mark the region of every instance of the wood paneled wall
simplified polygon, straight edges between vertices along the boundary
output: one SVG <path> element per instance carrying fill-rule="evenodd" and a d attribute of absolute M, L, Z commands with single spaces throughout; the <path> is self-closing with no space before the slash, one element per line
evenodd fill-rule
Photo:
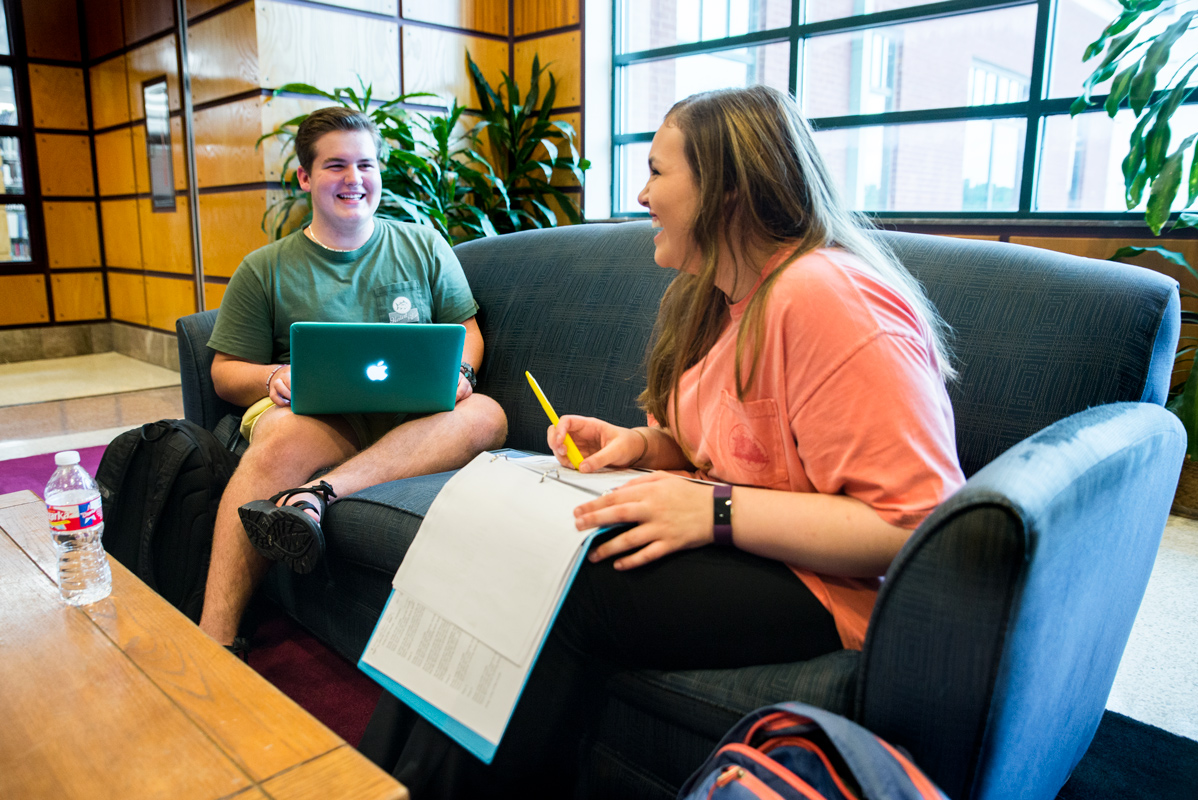
<path fill-rule="evenodd" d="M 81 20 L 75 0 L 21 0 L 37 153 L 26 162 L 40 182 L 45 247 L 38 273 L 0 284 L 16 302 L 0 304 L 0 326 L 106 319 L 173 332 L 175 318 L 194 311 L 198 265 L 192 256 L 183 116 L 173 0 L 83 0 Z M 326 103 L 293 95 L 271 98 L 274 88 L 295 81 L 327 88 L 356 85 L 359 75 L 380 99 L 423 90 L 479 108 L 464 62 L 467 49 L 494 86 L 513 69 L 525 84 L 533 53 L 550 62 L 560 85 L 555 118 L 569 120 L 581 133 L 582 107 L 581 0 L 246 0 L 187 0 L 189 73 L 191 81 L 204 305 L 219 305 L 227 281 L 246 253 L 269 242 L 261 227 L 266 209 L 281 197 L 281 146 L 272 140 L 256 146 L 258 138 L 286 120 Z M 176 200 L 175 212 L 151 211 L 142 96 L 142 82 L 166 75 L 172 119 Z M 563 186 L 575 182 L 568 173 L 558 178 Z M 348 50 L 329 43 L 354 42 Z"/>

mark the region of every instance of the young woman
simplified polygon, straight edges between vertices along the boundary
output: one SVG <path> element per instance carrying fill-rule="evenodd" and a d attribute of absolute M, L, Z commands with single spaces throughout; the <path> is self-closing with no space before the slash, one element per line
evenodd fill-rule
<path fill-rule="evenodd" d="M 639 198 L 656 226 L 655 261 L 679 272 L 661 302 L 642 400 L 650 425 L 631 429 L 569 414 L 548 431 L 548 443 L 564 466 L 567 432 L 585 457 L 579 470 L 636 466 L 658 470 L 574 510 L 578 529 L 626 523 L 632 526 L 593 548 L 565 603 L 491 767 L 487 769 L 384 695 L 362 748 L 408 785 L 415 797 L 502 791 L 504 785 L 526 792 L 531 781 L 544 781 L 563 795 L 592 690 L 612 668 L 694 669 L 802 661 L 843 647 L 861 648 L 879 580 L 916 525 L 964 481 L 956 456 L 952 412 L 943 381 L 951 376 L 941 324 L 916 282 L 841 204 L 813 142 L 812 132 L 789 96 L 765 87 L 698 94 L 675 105 L 654 138 L 649 157 L 650 177 Z M 666 471 L 679 471 L 732 486 L 713 488 Z"/>

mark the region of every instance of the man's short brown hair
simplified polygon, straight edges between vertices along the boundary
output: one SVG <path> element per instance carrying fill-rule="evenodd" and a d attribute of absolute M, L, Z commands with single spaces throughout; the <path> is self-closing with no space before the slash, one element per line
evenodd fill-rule
<path fill-rule="evenodd" d="M 300 124 L 296 134 L 294 145 L 299 164 L 307 173 L 311 172 L 316 153 L 316 142 L 326 134 L 337 131 L 364 131 L 370 134 L 375 144 L 378 158 L 380 162 L 386 158 L 386 145 L 375 123 L 366 115 L 356 110 L 339 106 L 333 106 L 315 110 Z"/>

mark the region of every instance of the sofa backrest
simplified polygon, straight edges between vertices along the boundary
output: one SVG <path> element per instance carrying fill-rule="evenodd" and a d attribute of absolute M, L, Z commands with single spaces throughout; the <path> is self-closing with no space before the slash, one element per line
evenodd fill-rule
<path fill-rule="evenodd" d="M 948 387 L 956 418 L 958 451 L 965 474 L 971 475 L 1009 447 L 1058 420 L 1090 406 L 1119 401 L 1164 402 L 1179 325 L 1177 283 L 1162 275 L 1135 267 L 1068 256 L 1036 248 L 925 235 L 883 232 L 878 234 L 926 287 L 931 299 L 954 331 L 953 349 L 960 378 Z M 674 273 L 654 265 L 651 227 L 646 221 L 617 224 L 595 224 L 528 232 L 467 243 L 455 247 L 481 308 L 479 319 L 487 346 L 479 389 L 495 398 L 509 414 L 509 447 L 545 451 L 546 419 L 523 377 L 526 369 L 536 377 L 559 413 L 591 414 L 624 425 L 645 424 L 634 400 L 644 387 L 644 356 L 660 296 Z"/>
<path fill-rule="evenodd" d="M 916 278 L 923 283 L 932 302 L 953 329 L 955 364 L 960 377 L 948 386 L 956 423 L 958 455 L 968 477 L 1013 445 L 1062 418 L 1092 406 L 1120 401 L 1165 402 L 1180 325 L 1180 307 L 1176 281 L 1153 271 L 1118 263 L 1081 258 L 1027 246 L 925 235 L 884 232 L 879 234 Z"/>
<path fill-rule="evenodd" d="M 558 414 L 575 413 L 596 416 L 624 426 L 644 425 L 646 416 L 637 410 L 636 399 L 645 386 L 645 353 L 660 298 L 674 273 L 656 266 L 649 223 L 590 224 L 521 233 L 460 244 L 455 248 L 480 307 L 479 322 L 485 341 L 484 363 L 479 373 L 479 390 L 497 400 L 508 414 L 508 447 L 545 452 L 548 420 L 523 376 L 526 369 L 535 377 Z"/>

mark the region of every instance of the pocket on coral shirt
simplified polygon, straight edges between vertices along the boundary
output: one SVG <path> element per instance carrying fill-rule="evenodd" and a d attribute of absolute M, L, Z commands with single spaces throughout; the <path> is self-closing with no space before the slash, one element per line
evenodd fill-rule
<path fill-rule="evenodd" d="M 712 453 L 713 471 L 722 480 L 737 484 L 774 488 L 787 488 L 789 484 L 787 471 L 786 446 L 781 429 L 776 401 L 772 398 L 742 402 L 725 389 L 721 397 L 716 445 L 717 451 Z"/>

